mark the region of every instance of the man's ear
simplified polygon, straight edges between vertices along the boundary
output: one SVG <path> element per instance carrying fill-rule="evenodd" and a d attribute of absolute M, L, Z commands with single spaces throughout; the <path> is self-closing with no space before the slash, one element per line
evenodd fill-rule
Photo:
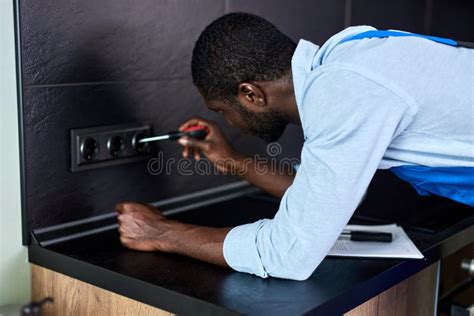
<path fill-rule="evenodd" d="M 241 83 L 239 86 L 237 97 L 240 103 L 248 109 L 252 111 L 261 111 L 267 105 L 265 95 L 262 89 L 255 85 L 250 83 Z"/>

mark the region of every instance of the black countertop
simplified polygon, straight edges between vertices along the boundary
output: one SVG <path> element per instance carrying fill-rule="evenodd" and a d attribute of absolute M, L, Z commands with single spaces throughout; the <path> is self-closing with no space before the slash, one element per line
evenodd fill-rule
<path fill-rule="evenodd" d="M 421 260 L 326 258 L 309 279 L 303 282 L 272 278 L 264 279 L 177 255 L 158 253 L 145 253 L 129 250 L 120 245 L 117 230 L 111 230 L 80 238 L 42 247 L 33 243 L 29 249 L 29 257 L 31 262 L 168 311 L 180 314 L 232 314 L 289 315 L 309 314 L 314 315 L 332 315 L 344 313 L 419 271 L 436 261 L 456 251 L 474 240 L 474 211 L 470 215 L 438 233 L 427 233 L 419 230 L 405 229 L 426 258 Z M 219 227 L 241 224 L 265 217 L 272 217 L 278 206 L 277 201 L 253 194 L 176 214 L 172 217 L 186 222 Z M 364 223 L 359 219 L 353 218 L 353 223 Z"/>

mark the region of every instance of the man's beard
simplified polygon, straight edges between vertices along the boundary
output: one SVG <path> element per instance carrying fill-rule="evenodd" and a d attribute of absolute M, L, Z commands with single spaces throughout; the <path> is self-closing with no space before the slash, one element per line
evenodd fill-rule
<path fill-rule="evenodd" d="M 276 141 L 283 133 L 290 119 L 286 115 L 273 111 L 262 113 L 254 113 L 249 111 L 238 103 L 237 108 L 241 115 L 242 119 L 244 123 L 247 127 L 242 132 L 253 135 L 258 137 L 269 143 Z"/>

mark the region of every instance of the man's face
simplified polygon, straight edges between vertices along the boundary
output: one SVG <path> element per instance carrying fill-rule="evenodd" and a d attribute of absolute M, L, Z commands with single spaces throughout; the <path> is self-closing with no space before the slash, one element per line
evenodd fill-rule
<path fill-rule="evenodd" d="M 231 125 L 241 129 L 244 133 L 256 136 L 262 139 L 268 143 L 276 141 L 283 133 L 289 120 L 282 114 L 272 110 L 269 110 L 265 112 L 251 112 L 243 106 L 237 101 L 233 104 L 226 103 L 221 101 L 210 100 L 206 102 L 208 109 L 219 113 L 223 115 L 227 122 Z"/>

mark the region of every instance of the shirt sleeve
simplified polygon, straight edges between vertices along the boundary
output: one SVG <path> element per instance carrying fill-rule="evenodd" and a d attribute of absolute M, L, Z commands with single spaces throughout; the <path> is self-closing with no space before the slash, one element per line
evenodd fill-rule
<path fill-rule="evenodd" d="M 404 129 L 411 122 L 413 115 L 410 106 L 392 91 L 361 75 L 350 71 L 341 71 L 319 74 L 306 91 L 300 113 L 306 138 L 301 155 L 301 163 L 293 183 L 285 193 L 281 201 L 278 211 L 273 219 L 266 219 L 233 228 L 226 237 L 224 243 L 224 257 L 229 266 L 238 271 L 255 274 L 261 277 L 271 276 L 297 280 L 306 280 L 311 275 L 329 251 L 349 220 L 361 199 L 383 157 L 392 139 Z"/>

